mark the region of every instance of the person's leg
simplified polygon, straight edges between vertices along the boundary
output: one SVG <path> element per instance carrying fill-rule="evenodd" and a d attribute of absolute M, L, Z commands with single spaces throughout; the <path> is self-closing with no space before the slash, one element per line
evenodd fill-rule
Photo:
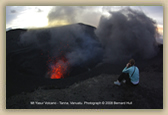
<path fill-rule="evenodd" d="M 119 77 L 117 81 L 114 82 L 114 84 L 119 85 L 121 85 L 121 82 L 124 80 L 126 80 L 126 84 L 130 86 L 137 86 L 139 84 L 135 85 L 132 83 L 130 77 L 129 79 L 129 74 L 127 73 L 122 73 Z"/>
<path fill-rule="evenodd" d="M 118 81 L 121 82 L 122 82 L 122 80 L 130 81 L 129 76 L 129 74 L 127 73 L 123 73 L 119 76 Z"/>
<path fill-rule="evenodd" d="M 126 80 L 129 79 L 129 74 L 125 73 L 122 73 L 119 77 L 117 81 L 114 81 L 114 84 L 117 85 L 121 85 L 122 80 Z"/>

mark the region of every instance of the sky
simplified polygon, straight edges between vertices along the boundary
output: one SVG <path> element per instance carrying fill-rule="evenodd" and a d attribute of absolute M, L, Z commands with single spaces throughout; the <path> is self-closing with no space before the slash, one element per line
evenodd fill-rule
<path fill-rule="evenodd" d="M 91 25 L 95 27 L 98 27 L 99 22 L 102 15 L 108 17 L 109 15 L 108 11 L 116 11 L 128 6 L 77 6 L 28 6 L 6 6 L 6 30 L 10 29 L 19 28 L 40 28 L 47 27 L 58 26 L 75 23 L 83 23 Z M 139 10 L 143 12 L 149 17 L 158 23 L 157 24 L 158 30 L 161 35 L 163 35 L 163 6 L 129 6 L 132 9 Z"/>

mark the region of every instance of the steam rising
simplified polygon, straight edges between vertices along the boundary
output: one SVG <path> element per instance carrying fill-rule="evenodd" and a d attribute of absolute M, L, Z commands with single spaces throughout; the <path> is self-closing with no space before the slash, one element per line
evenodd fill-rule
<path fill-rule="evenodd" d="M 55 6 L 49 14 L 48 17 L 48 22 L 50 25 L 54 24 L 55 21 L 57 24 L 64 23 L 68 24 L 72 24 L 80 22 L 94 26 L 97 26 L 99 21 L 98 21 L 100 18 L 101 17 L 101 13 L 96 10 L 95 9 L 96 6 L 56 6 L 56 8 Z M 90 12 L 91 11 L 93 12 Z"/>
<path fill-rule="evenodd" d="M 60 57 L 65 57 L 71 66 L 83 66 L 89 64 L 93 62 L 98 62 L 102 60 L 107 63 L 110 62 L 114 63 L 119 62 L 123 60 L 127 60 L 131 58 L 135 58 L 136 60 L 141 59 L 147 59 L 152 57 L 157 54 L 157 50 L 156 35 L 158 34 L 156 28 L 156 22 L 146 16 L 143 12 L 132 10 L 128 8 L 119 11 L 113 12 L 109 12 L 111 16 L 107 17 L 102 16 L 100 20 L 99 25 L 97 29 L 93 27 L 80 24 L 75 24 L 64 26 L 45 29 L 31 30 L 28 31 L 21 36 L 21 42 L 25 45 L 31 45 L 32 48 L 38 48 L 42 50 L 44 54 L 48 54 L 50 58 L 58 59 L 58 62 Z M 65 13 L 67 11 L 74 15 L 68 15 L 68 13 L 63 15 L 69 22 L 74 22 L 76 13 L 72 7 L 66 7 L 72 9 L 70 10 L 63 9 L 66 11 L 60 11 Z M 51 13 L 49 16 L 51 20 L 55 18 L 51 16 L 59 17 L 61 19 L 62 17 L 60 13 L 58 13 L 55 15 Z M 53 65 L 48 64 L 51 66 Z"/>
<path fill-rule="evenodd" d="M 131 8 L 127 8 L 119 11 L 113 12 L 108 12 L 110 13 L 110 17 L 101 17 L 101 19 L 98 27 L 95 32 L 99 39 L 101 43 L 105 48 L 105 52 L 104 59 L 105 62 L 111 62 L 120 61 L 124 59 L 136 58 L 137 59 L 145 59 L 150 58 L 156 55 L 157 53 L 157 49 L 156 36 L 158 35 L 156 26 L 156 22 L 151 19 L 148 17 L 142 12 L 134 10 L 129 9 Z"/>
<path fill-rule="evenodd" d="M 71 25 L 65 26 L 60 27 L 52 28 L 37 30 L 30 30 L 24 34 L 22 36 L 22 43 L 24 43 L 26 45 L 33 45 L 30 47 L 37 47 L 43 50 L 44 53 L 49 52 L 49 57 L 56 59 L 58 59 L 62 57 L 64 57 L 67 59 L 71 66 L 80 66 L 89 64 L 90 61 L 95 60 L 101 60 L 99 59 L 103 57 L 99 55 L 102 54 L 103 50 L 101 47 L 101 45 L 97 39 L 96 41 L 96 37 L 94 34 L 94 29 L 92 26 L 91 32 L 87 33 L 87 27 L 81 24 L 75 24 Z"/>
<path fill-rule="evenodd" d="M 81 14 L 78 14 L 83 11 L 83 9 L 82 11 L 83 7 L 77 7 L 79 6 L 74 7 L 70 6 L 57 6 L 56 8 L 55 6 L 48 16 L 49 20 L 49 22 L 51 22 L 55 20 L 65 20 L 70 23 L 75 23 L 76 21 L 76 17 Z"/>

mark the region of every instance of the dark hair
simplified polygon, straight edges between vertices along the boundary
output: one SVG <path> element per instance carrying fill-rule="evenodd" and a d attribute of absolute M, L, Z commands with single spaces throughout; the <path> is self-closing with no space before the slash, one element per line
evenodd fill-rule
<path fill-rule="evenodd" d="M 130 62 L 131 66 L 135 64 L 135 60 L 134 59 L 130 59 L 129 64 Z"/>

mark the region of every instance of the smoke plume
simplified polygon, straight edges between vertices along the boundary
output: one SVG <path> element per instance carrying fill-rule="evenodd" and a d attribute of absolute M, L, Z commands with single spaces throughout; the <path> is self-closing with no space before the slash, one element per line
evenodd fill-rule
<path fill-rule="evenodd" d="M 142 12 L 134 10 L 128 9 L 123 9 L 119 11 L 111 12 L 109 17 L 102 16 L 100 20 L 99 25 L 97 29 L 91 26 L 82 24 L 73 24 L 65 26 L 55 27 L 42 29 L 30 30 L 21 35 L 21 43 L 25 46 L 29 46 L 32 48 L 37 48 L 42 50 L 44 54 L 48 55 L 48 59 L 47 63 L 50 68 L 53 68 L 53 65 L 58 66 L 58 62 L 62 61 L 64 66 L 63 68 L 69 68 L 66 66 L 86 66 L 93 63 L 97 63 L 103 60 L 103 62 L 108 63 L 116 63 L 133 58 L 137 60 L 142 59 L 149 59 L 153 57 L 157 54 L 157 49 L 156 36 L 158 33 L 156 27 L 156 22 L 149 18 Z M 56 16 L 62 18 L 61 14 L 56 14 L 60 16 Z M 67 11 L 72 13 L 71 10 Z M 74 16 L 71 21 L 74 20 Z M 57 71 L 57 68 L 54 70 Z M 63 61 L 61 60 L 66 59 Z"/>
<path fill-rule="evenodd" d="M 101 13 L 97 11 L 95 7 L 97 6 L 57 6 L 55 7 L 54 7 L 48 15 L 48 21 L 49 25 L 51 25 L 55 23 L 55 21 L 58 25 L 62 22 L 68 24 L 72 24 L 80 22 L 94 26 L 97 26 L 100 18 L 101 17 Z"/>
<path fill-rule="evenodd" d="M 104 61 L 105 62 L 112 62 L 121 61 L 125 59 L 135 58 L 138 59 L 148 59 L 154 57 L 157 53 L 157 46 L 156 39 L 155 39 L 158 34 L 156 24 L 156 22 L 151 19 L 144 14 L 144 13 L 140 11 L 132 10 L 130 8 L 126 8 L 121 10 L 113 12 L 109 12 L 111 16 L 107 17 L 102 16 L 98 27 L 95 32 L 104 48 L 105 48 Z"/>
<path fill-rule="evenodd" d="M 21 41 L 23 44 L 28 46 L 40 48 L 44 53 L 48 53 L 51 60 L 52 61 L 55 59 L 66 58 L 71 66 L 81 66 L 86 65 L 90 63 L 90 61 L 94 60 L 93 62 L 96 60 L 101 60 L 99 59 L 103 57 L 99 55 L 103 53 L 103 50 L 100 43 L 97 39 L 94 33 L 94 30 L 95 28 L 89 26 L 89 27 L 86 26 L 82 24 L 73 24 L 71 25 L 70 25 L 59 27 L 37 30 L 30 30 L 22 35 L 21 37 Z M 91 29 L 91 31 L 87 31 L 90 29 Z"/>

